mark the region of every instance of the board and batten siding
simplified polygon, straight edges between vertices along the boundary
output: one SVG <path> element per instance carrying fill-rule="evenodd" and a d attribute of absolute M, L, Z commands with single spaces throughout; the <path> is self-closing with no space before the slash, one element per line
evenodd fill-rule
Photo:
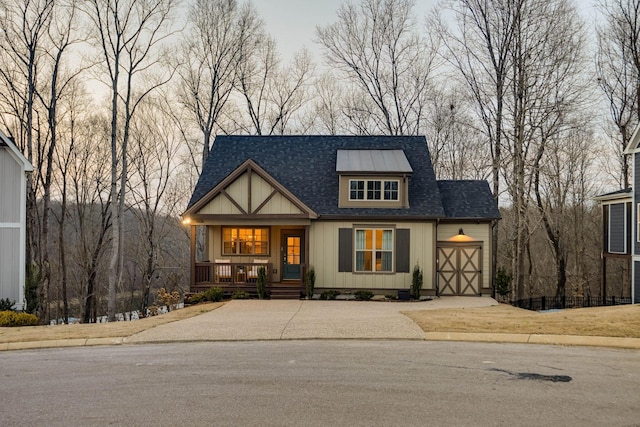
<path fill-rule="evenodd" d="M 434 243 L 435 224 L 431 222 L 413 223 L 388 223 L 371 221 L 353 222 L 316 221 L 311 223 L 310 234 L 310 247 L 309 262 L 314 267 L 316 275 L 316 288 L 332 288 L 353 290 L 364 289 L 408 289 L 411 285 L 413 266 L 418 263 L 423 272 L 424 281 L 423 290 L 435 290 L 434 281 L 435 260 L 434 255 Z M 391 227 L 395 229 L 394 240 L 398 235 L 398 230 L 408 230 L 409 236 L 409 272 L 380 273 L 368 273 L 341 271 L 339 255 L 340 235 L 340 229 L 351 229 L 362 226 L 367 227 L 372 225 L 383 227 Z M 394 258 L 398 255 L 398 248 L 394 248 Z M 354 252 L 352 240 L 351 255 L 353 261 Z M 396 259 L 393 266 L 397 271 Z M 344 240 L 347 232 L 342 232 Z"/>
<path fill-rule="evenodd" d="M 24 302 L 25 252 L 26 224 L 25 220 L 26 210 L 26 181 L 25 172 L 31 170 L 30 166 L 25 165 L 21 159 L 17 159 L 11 152 L 9 147 L 0 146 L 0 298 L 16 302 L 16 308 L 21 311 Z"/>
<path fill-rule="evenodd" d="M 303 212 L 280 193 L 272 195 L 274 188 L 257 174 L 251 174 L 251 186 L 249 186 L 249 174 L 243 174 L 227 187 L 226 192 L 245 212 L 268 215 L 287 214 L 299 214 Z M 231 201 L 225 194 L 219 194 L 196 213 L 201 214 L 228 215 L 235 215 L 244 214 Z M 262 206 L 263 202 L 270 197 L 271 198 Z M 249 205 L 249 194 L 251 198 L 251 205 Z M 255 211 L 260 207 L 259 213 Z"/>
<path fill-rule="evenodd" d="M 633 275 L 632 294 L 633 304 L 640 304 L 640 261 L 635 260 L 633 268 Z"/>
<path fill-rule="evenodd" d="M 638 240 L 638 206 L 640 203 L 640 153 L 636 152 L 633 156 L 634 156 L 634 167 L 633 190 L 633 200 L 632 213 L 633 211 L 632 230 L 633 230 L 632 237 L 633 245 L 634 249 L 633 254 L 640 254 L 640 243 Z"/>
<path fill-rule="evenodd" d="M 491 247 L 490 243 L 491 229 L 491 225 L 487 223 L 454 223 L 450 224 L 439 224 L 437 231 L 437 241 L 447 241 L 458 234 L 461 227 L 465 235 L 471 238 L 475 241 L 482 243 L 482 285 L 483 289 L 487 289 L 491 288 Z"/>
<path fill-rule="evenodd" d="M 8 149 L 0 147 L 0 224 L 5 223 L 5 224 L 12 223 L 19 228 L 20 219 L 21 193 L 23 174 L 22 168 L 20 166 L 9 153 Z"/>

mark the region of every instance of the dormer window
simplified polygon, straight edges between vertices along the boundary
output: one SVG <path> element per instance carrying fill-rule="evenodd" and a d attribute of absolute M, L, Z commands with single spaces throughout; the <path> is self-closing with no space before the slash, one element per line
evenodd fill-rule
<path fill-rule="evenodd" d="M 352 201 L 364 200 L 375 201 L 381 200 L 388 201 L 399 201 L 399 180 L 359 179 L 351 179 L 349 182 L 350 193 L 349 191 L 349 200 Z"/>
<path fill-rule="evenodd" d="M 336 171 L 339 177 L 339 191 L 338 203 L 339 207 L 354 208 L 385 208 L 400 209 L 409 207 L 408 183 L 413 171 L 403 150 L 399 149 L 377 150 L 337 150 Z"/>

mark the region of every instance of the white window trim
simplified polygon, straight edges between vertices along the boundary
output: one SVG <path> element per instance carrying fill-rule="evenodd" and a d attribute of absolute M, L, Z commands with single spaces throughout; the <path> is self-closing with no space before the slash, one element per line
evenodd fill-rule
<path fill-rule="evenodd" d="M 349 179 L 349 185 L 348 189 L 349 193 L 349 202 L 360 202 L 364 201 L 369 202 L 379 202 L 396 203 L 401 200 L 401 187 L 399 179 Z M 364 182 L 364 199 L 351 198 L 351 182 Z M 396 182 L 397 186 L 397 199 L 385 199 L 384 196 L 385 191 L 384 188 L 384 182 Z M 374 181 L 380 182 L 380 189 L 381 199 L 368 199 L 368 183 Z"/>
<path fill-rule="evenodd" d="M 640 242 L 640 203 L 637 203 L 636 222 L 636 242 Z M 625 210 L 625 222 L 626 220 L 626 208 Z M 626 240 L 626 236 L 625 234 L 625 238 Z M 626 245 L 625 248 L 626 250 Z"/>
<path fill-rule="evenodd" d="M 395 243 L 396 235 L 394 227 L 361 227 L 354 227 L 354 241 L 353 246 L 354 250 L 353 254 L 354 258 L 353 267 L 353 272 L 357 273 L 372 274 L 388 274 L 395 273 L 395 262 L 396 252 Z M 375 232 L 378 230 L 387 231 L 391 231 L 391 250 L 377 250 L 375 247 Z M 365 249 L 357 249 L 357 232 L 371 230 L 374 237 L 371 250 Z M 387 253 L 391 253 L 391 270 L 375 270 L 376 252 Z M 357 255 L 358 252 L 371 252 L 372 256 L 371 263 L 372 261 L 372 270 L 358 270 Z"/>

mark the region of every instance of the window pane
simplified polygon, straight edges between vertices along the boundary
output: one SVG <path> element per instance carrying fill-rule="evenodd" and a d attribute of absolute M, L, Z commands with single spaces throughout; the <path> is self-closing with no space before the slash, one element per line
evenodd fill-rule
<path fill-rule="evenodd" d="M 379 270 L 380 271 L 392 271 L 392 252 L 381 252 L 381 266 Z"/>
<path fill-rule="evenodd" d="M 373 230 L 365 230 L 366 240 L 365 244 L 365 248 L 369 250 L 373 249 Z"/>
<path fill-rule="evenodd" d="M 268 236 L 268 229 L 264 228 L 260 229 L 254 229 L 254 254 L 259 254 L 261 255 L 268 254 L 269 241 Z"/>
<path fill-rule="evenodd" d="M 358 250 L 365 249 L 365 247 L 366 235 L 365 230 L 357 230 L 356 233 L 356 249 Z"/>
<path fill-rule="evenodd" d="M 363 271 L 372 271 L 372 252 L 363 252 L 364 258 L 364 266 Z"/>
<path fill-rule="evenodd" d="M 235 254 L 235 247 L 233 239 L 233 232 L 237 230 L 230 228 L 223 227 L 222 231 L 223 239 L 223 254 Z"/>
<path fill-rule="evenodd" d="M 384 229 L 382 238 L 383 242 L 382 247 L 383 250 L 392 250 L 392 230 L 385 230 Z"/>
<path fill-rule="evenodd" d="M 380 200 L 381 198 L 381 181 L 373 181 L 373 180 L 367 182 L 367 199 L 370 200 Z"/>
<path fill-rule="evenodd" d="M 383 241 L 383 230 L 375 230 L 376 236 L 376 241 L 375 248 L 378 250 L 382 249 Z"/>
<path fill-rule="evenodd" d="M 384 199 L 387 200 L 398 200 L 398 182 L 396 181 L 384 181 Z"/>
<path fill-rule="evenodd" d="M 364 181 L 362 180 L 351 180 L 350 183 L 350 196 L 349 196 L 351 200 L 363 200 L 364 198 Z"/>
<path fill-rule="evenodd" d="M 356 254 L 356 271 L 364 271 L 364 252 L 360 251 L 357 251 Z"/>

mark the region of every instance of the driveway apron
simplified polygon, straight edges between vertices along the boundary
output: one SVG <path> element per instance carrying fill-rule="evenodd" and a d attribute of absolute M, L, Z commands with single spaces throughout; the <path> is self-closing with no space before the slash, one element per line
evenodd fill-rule
<path fill-rule="evenodd" d="M 131 343 L 191 341 L 275 340 L 304 339 L 424 339 L 424 332 L 412 321 L 400 312 L 407 311 L 455 307 L 487 306 L 497 304 L 492 298 L 451 297 L 437 299 L 433 301 L 403 303 L 395 302 L 332 301 L 282 300 L 232 300 L 220 308 L 192 318 L 159 326 L 129 337 L 124 342 Z"/>

